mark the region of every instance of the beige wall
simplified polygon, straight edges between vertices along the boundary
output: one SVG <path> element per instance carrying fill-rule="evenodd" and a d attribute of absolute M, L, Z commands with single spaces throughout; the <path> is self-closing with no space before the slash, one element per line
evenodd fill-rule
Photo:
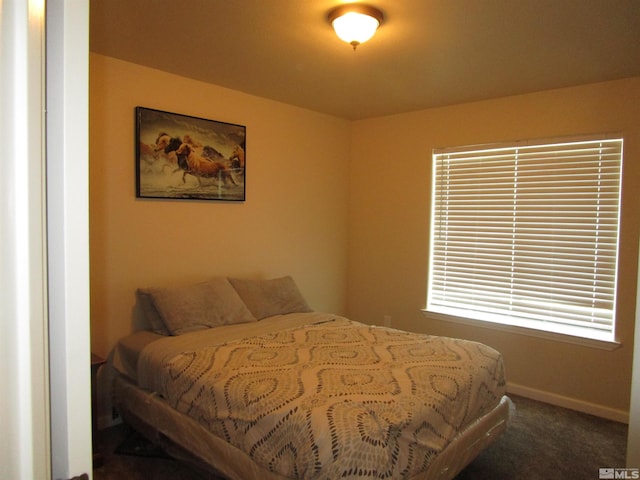
<path fill-rule="evenodd" d="M 391 315 L 394 326 L 409 330 L 478 340 L 493 346 L 504 354 L 509 381 L 527 388 L 623 412 L 628 410 L 629 403 L 637 265 L 640 177 L 640 78 L 625 80 L 467 104 L 354 122 L 350 178 L 348 311 L 353 319 L 381 324 L 385 315 Z M 427 320 L 420 311 L 426 304 L 431 155 L 433 148 L 607 132 L 621 132 L 625 139 L 620 257 L 620 278 L 617 307 L 618 337 L 623 347 L 611 352 L 592 348 L 435 320 Z"/>
<path fill-rule="evenodd" d="M 359 321 L 382 324 L 384 315 L 390 315 L 396 328 L 480 340 L 504 353 L 509 381 L 527 388 L 621 412 L 628 411 L 630 387 L 640 209 L 638 197 L 640 178 L 640 78 L 500 99 L 353 122 L 343 120 L 94 54 L 90 57 L 90 197 L 92 350 L 104 356 L 117 339 L 131 330 L 135 287 L 195 282 L 213 275 L 293 275 L 312 307 L 346 314 Z M 432 148 L 619 131 L 625 139 L 618 323 L 622 347 L 611 352 L 508 333 L 425 319 L 421 312 L 426 300 L 431 153 Z M 247 200 L 243 203 L 137 200 L 134 193 L 134 109 L 136 105 L 247 125 Z"/>
<path fill-rule="evenodd" d="M 259 276 L 268 278 L 291 273 L 310 304 L 318 310 L 344 312 L 346 303 L 347 181 L 350 139 L 349 123 L 342 120 L 98 55 L 90 55 L 90 214 L 92 351 L 105 356 L 117 339 L 131 331 L 135 288 L 143 286 L 160 286 L 201 280 L 218 275 Z M 247 162 L 246 201 L 241 203 L 136 199 L 134 185 L 134 107 L 138 105 L 247 126 Z"/>

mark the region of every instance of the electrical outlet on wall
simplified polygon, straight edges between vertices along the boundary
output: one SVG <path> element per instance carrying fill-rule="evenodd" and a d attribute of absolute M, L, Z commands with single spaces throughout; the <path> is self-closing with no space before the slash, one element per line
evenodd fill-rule
<path fill-rule="evenodd" d="M 389 315 L 384 315 L 383 318 L 383 322 L 385 327 L 391 327 L 391 316 Z"/>

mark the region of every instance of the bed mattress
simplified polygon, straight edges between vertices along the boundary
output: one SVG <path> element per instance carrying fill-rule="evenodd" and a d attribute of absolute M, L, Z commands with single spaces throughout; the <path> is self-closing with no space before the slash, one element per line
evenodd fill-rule
<path fill-rule="evenodd" d="M 114 364 L 136 389 L 150 394 L 155 401 L 187 417 L 219 445 L 217 451 L 226 451 L 224 463 L 232 466 L 239 457 L 243 469 L 249 464 L 264 476 L 266 472 L 276 478 L 425 478 L 467 431 L 478 430 L 479 419 L 488 418 L 503 430 L 508 411 L 501 354 L 485 345 L 467 341 L 412 333 L 361 324 L 341 317 L 313 312 L 274 316 L 256 323 L 228 326 L 169 338 L 143 334 L 124 340 L 114 356 Z M 450 461 L 439 471 L 452 469 Z M 475 442 L 488 442 L 481 434 Z M 193 443 L 186 437 L 181 443 Z"/>

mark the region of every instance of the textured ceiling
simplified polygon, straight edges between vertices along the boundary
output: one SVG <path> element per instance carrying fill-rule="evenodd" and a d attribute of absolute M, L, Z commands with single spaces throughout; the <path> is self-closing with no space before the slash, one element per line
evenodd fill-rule
<path fill-rule="evenodd" d="M 327 12 L 341 0 L 91 0 L 90 48 L 93 52 L 347 119 L 361 119 L 459 103 L 640 75 L 640 0 L 372 0 L 368 2 L 383 11 L 386 19 L 374 38 L 355 50 L 337 38 L 326 20 Z"/>

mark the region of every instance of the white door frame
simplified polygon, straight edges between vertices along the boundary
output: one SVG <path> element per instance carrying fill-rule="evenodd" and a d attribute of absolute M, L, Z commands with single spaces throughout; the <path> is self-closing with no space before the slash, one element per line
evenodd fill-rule
<path fill-rule="evenodd" d="M 88 153 L 89 117 L 89 2 L 85 0 L 47 0 L 46 19 L 47 55 L 46 105 L 47 155 L 47 177 L 49 333 L 51 398 L 51 450 L 53 479 L 66 479 L 86 473 L 92 476 L 90 350 L 89 245 L 89 157 Z"/>
<path fill-rule="evenodd" d="M 46 181 L 44 112 L 45 70 L 45 30 L 44 5 L 24 0 L 8 0 L 0 3 L 0 138 L 2 165 L 0 180 L 0 307 L 2 323 L 0 339 L 0 384 L 3 390 L 0 400 L 0 430 L 4 439 L 0 453 L 1 476 L 7 479 L 50 478 L 49 381 L 48 372 L 46 233 Z"/>

